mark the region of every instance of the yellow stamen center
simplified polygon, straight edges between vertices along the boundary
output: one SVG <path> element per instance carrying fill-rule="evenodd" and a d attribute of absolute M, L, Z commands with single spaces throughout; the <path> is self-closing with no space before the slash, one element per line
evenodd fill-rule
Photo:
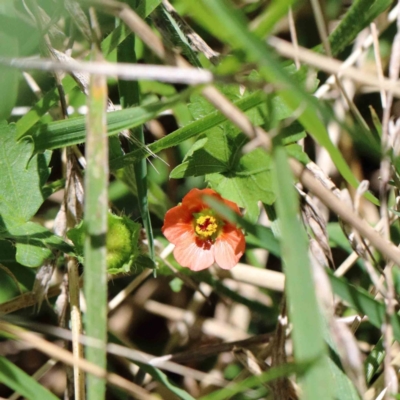
<path fill-rule="evenodd" d="M 210 215 L 201 215 L 203 216 L 199 216 L 196 220 L 195 232 L 200 238 L 205 240 L 210 238 L 217 233 L 218 229 L 218 225 L 217 221 L 215 217 Z"/>

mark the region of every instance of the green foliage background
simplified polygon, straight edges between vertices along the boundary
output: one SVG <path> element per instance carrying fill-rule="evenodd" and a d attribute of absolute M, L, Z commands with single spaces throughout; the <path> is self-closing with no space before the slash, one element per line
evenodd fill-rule
<path fill-rule="evenodd" d="M 353 252 L 341 219 L 322 206 L 313 220 L 305 218 L 306 200 L 293 173 L 293 159 L 307 167 L 324 150 L 332 162 L 330 173 L 337 187 L 354 193 L 362 179 L 371 179 L 371 190 L 363 194 L 361 214 L 370 224 L 378 225 L 379 216 L 390 210 L 390 241 L 397 246 L 400 235 L 396 215 L 399 175 L 397 147 L 386 144 L 379 90 L 375 85 L 368 94 L 362 84 L 352 82 L 355 93 L 341 116 L 336 107 L 340 99 L 340 86 L 333 84 L 322 100 L 313 96 L 327 78 L 327 73 L 304 60 L 298 68 L 293 60 L 282 58 L 269 38 L 277 35 L 290 41 L 289 8 L 293 14 L 299 45 L 319 54 L 345 61 L 374 21 L 380 24 L 380 57 L 386 73 L 396 33 L 396 22 L 385 23 L 395 3 L 387 0 L 355 0 L 349 5 L 333 0 L 321 2 L 323 19 L 318 16 L 317 1 L 171 0 L 176 12 L 168 12 L 168 4 L 159 0 L 129 0 L 125 2 L 58 0 L 5 1 L 0 4 L 0 283 L 0 396 L 10 396 L 13 391 L 29 399 L 63 398 L 67 378 L 64 359 L 38 382 L 34 372 L 52 357 L 51 347 L 11 351 L 16 340 L 30 342 L 21 332 L 46 332 L 48 342 L 70 341 L 54 328 L 76 329 L 74 296 L 82 289 L 85 299 L 77 313 L 83 315 L 83 333 L 96 342 L 85 342 L 85 359 L 116 375 L 109 377 L 89 375 L 75 378 L 70 398 L 100 400 L 105 398 L 226 399 L 361 399 L 384 388 L 399 351 L 400 321 L 396 310 L 400 272 L 387 253 L 370 248 L 355 255 L 353 268 L 341 275 L 330 268 L 339 265 Z M 210 187 L 244 209 L 241 217 L 209 199 L 210 207 L 246 231 L 247 250 L 239 266 L 228 272 L 213 269 L 196 274 L 176 263 L 161 232 L 165 212 L 193 188 Z M 225 103 L 216 104 L 205 97 L 205 85 L 169 84 L 159 80 L 129 81 L 112 77 L 101 83 L 102 65 L 83 91 L 72 75 L 26 69 L 31 78 L 10 64 L 10 59 L 35 56 L 48 59 L 70 48 L 74 60 L 165 65 L 179 53 L 195 67 L 210 70 Z M 128 10 L 133 9 L 172 53 L 163 59 L 144 37 Z M 187 21 L 220 55 L 211 58 L 195 49 L 182 21 Z M 373 52 L 369 47 L 360 58 L 359 68 L 377 70 Z M 390 177 L 389 186 L 379 193 L 380 167 L 389 162 Z M 156 357 L 172 353 L 173 366 L 151 361 L 136 350 Z M 213 346 L 247 338 L 255 339 L 257 347 L 249 341 L 215 351 Z M 108 344 L 124 346 L 126 353 L 106 358 Z M 318 22 L 330 29 L 324 47 L 317 30 Z M 325 263 L 310 253 L 324 241 Z M 219 372 L 219 384 L 207 384 L 204 373 Z M 238 115 L 251 122 L 250 132 L 238 127 Z M 316 232 L 314 224 L 324 213 L 328 224 Z M 106 113 L 104 106 L 109 99 L 122 108 Z M 340 142 L 334 142 L 330 134 L 333 123 L 340 133 Z M 37 276 L 45 270 L 54 273 L 51 283 Z M 32 80 L 38 83 L 37 99 L 27 83 Z M 247 360 L 257 360 L 253 369 L 240 358 L 239 349 Z M 230 103 L 238 109 L 227 116 L 225 106 Z M 121 304 L 116 299 L 126 291 L 128 298 Z M 61 224 L 59 210 L 68 210 Z M 33 366 L 26 362 L 25 353 L 34 360 Z M 386 398 L 396 398 L 392 386 Z M 288 318 L 289 324 L 282 327 L 282 317 Z M 179 363 L 179 352 L 188 358 Z M 85 116 L 78 111 L 87 105 Z M 129 130 L 128 140 L 121 132 Z M 275 275 L 281 284 L 272 283 Z"/>

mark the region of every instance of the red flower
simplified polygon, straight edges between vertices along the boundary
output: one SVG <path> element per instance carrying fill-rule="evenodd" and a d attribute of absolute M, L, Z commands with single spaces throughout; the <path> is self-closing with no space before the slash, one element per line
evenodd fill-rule
<path fill-rule="evenodd" d="M 195 271 L 203 270 L 211 266 L 214 262 L 224 269 L 231 269 L 237 264 L 245 249 L 245 240 L 242 231 L 234 225 L 218 216 L 202 199 L 202 195 L 209 195 L 222 202 L 240 215 L 239 207 L 234 203 L 223 198 L 212 189 L 192 189 L 183 199 L 181 204 L 172 208 L 166 213 L 162 232 L 169 241 L 175 245 L 174 256 L 178 263 Z"/>

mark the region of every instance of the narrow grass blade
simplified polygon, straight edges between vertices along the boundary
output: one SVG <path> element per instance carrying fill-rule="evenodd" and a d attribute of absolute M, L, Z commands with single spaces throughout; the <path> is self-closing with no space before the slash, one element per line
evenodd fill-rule
<path fill-rule="evenodd" d="M 85 177 L 85 204 L 84 223 L 86 227 L 86 234 L 84 250 L 85 263 L 84 274 L 84 291 L 87 307 L 85 318 L 85 332 L 88 336 L 98 339 L 103 346 L 96 348 L 86 347 L 86 359 L 101 368 L 106 368 L 107 315 L 107 254 L 106 245 L 108 198 L 108 144 L 106 120 L 107 92 L 107 83 L 105 78 L 99 75 L 91 76 L 88 101 L 86 148 L 87 167 Z M 102 400 L 105 396 L 105 380 L 88 374 L 87 379 L 87 400 Z"/>
<path fill-rule="evenodd" d="M 40 153 L 47 149 L 55 149 L 81 143 L 85 141 L 86 130 L 85 125 L 85 117 L 79 117 L 71 119 L 56 121 L 41 125 L 29 131 L 18 137 L 20 139 L 27 136 L 31 136 L 35 146 L 35 152 Z M 138 126 L 159 115 L 162 111 L 171 107 L 183 100 L 189 95 L 190 89 L 189 92 L 185 92 L 163 101 L 151 104 L 108 113 L 106 117 L 107 121 L 107 135 L 115 135 L 123 130 Z"/>
<path fill-rule="evenodd" d="M 303 393 L 303 398 L 308 400 L 333 399 L 333 385 L 331 372 L 329 368 L 327 353 L 327 347 L 324 340 L 322 320 L 317 302 L 312 273 L 308 256 L 308 247 L 305 233 L 299 218 L 299 202 L 293 184 L 293 179 L 287 159 L 285 150 L 281 147 L 275 147 L 273 154 L 275 165 L 274 170 L 277 194 L 277 200 L 276 205 L 281 235 L 281 250 L 286 278 L 286 288 L 289 305 L 289 312 L 290 320 L 293 325 L 293 343 L 296 362 L 309 362 L 313 360 L 317 360 L 301 378 Z M 315 384 L 324 381 L 324 385 Z"/>
<path fill-rule="evenodd" d="M 287 365 L 279 367 L 274 368 L 258 376 L 252 376 L 225 388 L 219 390 L 202 397 L 198 400 L 223 400 L 232 398 L 232 396 L 242 393 L 247 389 L 267 383 L 279 378 L 283 377 L 288 376 L 295 373 L 302 373 L 307 370 L 308 365 L 287 364 Z"/>
<path fill-rule="evenodd" d="M 206 116 L 183 127 L 155 142 L 149 145 L 148 148 L 152 153 L 157 153 L 165 149 L 176 146 L 183 142 L 212 128 L 225 121 L 226 121 L 226 117 L 219 112 L 215 111 Z M 115 170 L 121 168 L 142 158 L 150 155 L 141 149 L 137 149 L 130 153 L 114 159 L 110 161 L 110 169 Z M 265 101 L 265 93 L 258 91 L 234 103 L 238 107 L 243 111 L 246 111 L 256 107 Z"/>
<path fill-rule="evenodd" d="M 349 305 L 362 315 L 367 315 L 370 323 L 379 329 L 385 322 L 385 306 L 384 304 L 373 299 L 369 293 L 348 283 L 344 280 L 333 275 L 334 274 L 329 274 L 329 276 L 333 291 L 338 296 Z M 392 316 L 391 322 L 393 329 L 393 334 L 395 339 L 400 342 L 400 317 L 396 314 Z"/>
<path fill-rule="evenodd" d="M 56 400 L 59 398 L 46 389 L 33 378 L 9 361 L 4 357 L 0 357 L 0 382 L 1 382 L 29 400 L 35 400 L 40 398 L 42 400 Z"/>
<path fill-rule="evenodd" d="M 154 241 L 148 201 L 147 166 L 146 159 L 142 158 L 133 164 L 133 166 L 127 166 L 124 170 L 124 174 L 134 174 L 136 182 L 137 193 L 139 209 L 147 237 L 150 257 L 154 262 Z M 140 106 L 140 91 L 138 81 L 127 81 L 119 80 L 118 86 L 119 86 L 120 101 L 123 108 Z M 135 44 L 135 38 L 132 33 L 124 40 L 118 48 L 117 55 L 118 62 L 129 62 L 136 63 Z M 145 147 L 145 143 L 143 129 L 142 125 L 138 125 L 131 131 L 135 140 L 134 143 L 138 143 L 140 148 Z M 136 6 L 136 0 L 129 0 L 130 6 Z M 130 143 L 129 148 L 136 147 Z"/>

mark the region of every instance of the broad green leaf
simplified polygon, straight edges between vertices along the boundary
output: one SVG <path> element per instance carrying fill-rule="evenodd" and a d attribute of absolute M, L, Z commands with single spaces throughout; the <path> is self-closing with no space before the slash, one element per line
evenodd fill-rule
<path fill-rule="evenodd" d="M 268 204 L 272 204 L 275 200 L 275 193 L 272 188 L 271 165 L 271 160 L 269 155 L 263 150 L 258 148 L 242 156 L 232 168 L 232 169 L 223 174 L 208 174 L 205 178 L 215 190 L 223 196 L 235 202 L 240 206 L 245 208 L 245 216 L 252 222 L 256 221 L 259 214 L 258 201 Z"/>
<path fill-rule="evenodd" d="M 23 286 L 23 289 L 30 290 L 32 289 L 35 278 L 35 270 L 28 268 L 26 268 L 20 264 L 16 260 L 16 249 L 10 240 L 0 240 L 0 263 L 10 269 L 17 279 L 19 283 Z"/>
<path fill-rule="evenodd" d="M 176 179 L 188 176 L 198 176 L 205 175 L 205 179 L 209 182 L 212 188 L 228 199 L 235 202 L 240 206 L 246 209 L 246 216 L 250 221 L 255 222 L 259 214 L 258 201 L 268 204 L 273 204 L 275 197 L 272 186 L 270 158 L 268 154 L 259 148 L 242 155 L 241 150 L 247 139 L 243 134 L 234 134 L 225 130 L 229 127 L 225 125 L 219 129 L 215 129 L 204 138 L 196 142 L 183 163 L 171 172 L 171 177 Z"/>
<path fill-rule="evenodd" d="M 58 400 L 58 397 L 45 388 L 34 379 L 11 362 L 4 357 L 0 356 L 0 382 L 9 387 L 27 399 L 31 400 L 35 400 L 39 399 L 44 400 Z"/>
<path fill-rule="evenodd" d="M 36 153 L 42 152 L 46 149 L 55 149 L 81 143 L 85 141 L 86 130 L 85 123 L 85 117 L 76 117 L 71 119 L 52 122 L 35 127 L 31 130 L 23 134 L 22 137 L 31 137 L 34 143 Z M 156 117 L 159 113 L 185 99 L 187 91 L 166 100 L 155 103 L 112 112 L 107 114 L 107 134 L 111 136 L 116 134 L 125 129 L 136 127 Z"/>
<path fill-rule="evenodd" d="M 39 154 L 32 157 L 33 151 L 33 145 L 31 141 L 27 140 L 17 141 L 16 134 L 15 125 L 8 125 L 4 122 L 0 124 L 0 169 L 2 172 L 0 175 L 0 231 L 7 231 L 15 226 L 19 226 L 29 220 L 37 211 L 45 199 L 45 195 L 43 192 L 43 187 L 49 175 L 49 170 L 48 165 L 51 153 L 47 152 L 43 154 Z"/>
<path fill-rule="evenodd" d="M 285 147 L 287 154 L 291 157 L 296 159 L 305 165 L 309 162 L 310 162 L 310 160 L 308 156 L 304 151 L 302 147 L 298 144 L 294 143 L 289 145 Z"/>
<path fill-rule="evenodd" d="M 283 147 L 277 146 L 273 150 L 274 166 L 274 180 L 276 188 L 276 195 L 279 200 L 276 204 L 281 237 L 281 249 L 286 279 L 286 291 L 288 299 L 288 309 L 290 320 L 293 325 L 293 332 L 292 336 L 295 360 L 300 363 L 316 360 L 304 376 L 299 377 L 302 384 L 303 395 L 307 400 L 333 399 L 333 383 L 327 355 L 327 347 L 324 340 L 322 319 L 317 301 L 308 253 L 308 245 L 304 229 L 299 219 L 299 202 L 293 184 L 293 179 L 287 159 L 286 153 Z M 315 382 L 324 382 L 324 385 L 316 385 Z"/>
<path fill-rule="evenodd" d="M 2 233 L 1 236 L 15 241 L 16 245 L 16 260 L 18 263 L 28 267 L 39 267 L 48 259 L 56 258 L 56 252 L 60 251 L 64 253 L 72 253 L 72 248 L 59 237 L 55 235 L 46 228 L 40 225 L 30 221 L 28 221 L 22 225 L 10 227 L 7 233 Z"/>

